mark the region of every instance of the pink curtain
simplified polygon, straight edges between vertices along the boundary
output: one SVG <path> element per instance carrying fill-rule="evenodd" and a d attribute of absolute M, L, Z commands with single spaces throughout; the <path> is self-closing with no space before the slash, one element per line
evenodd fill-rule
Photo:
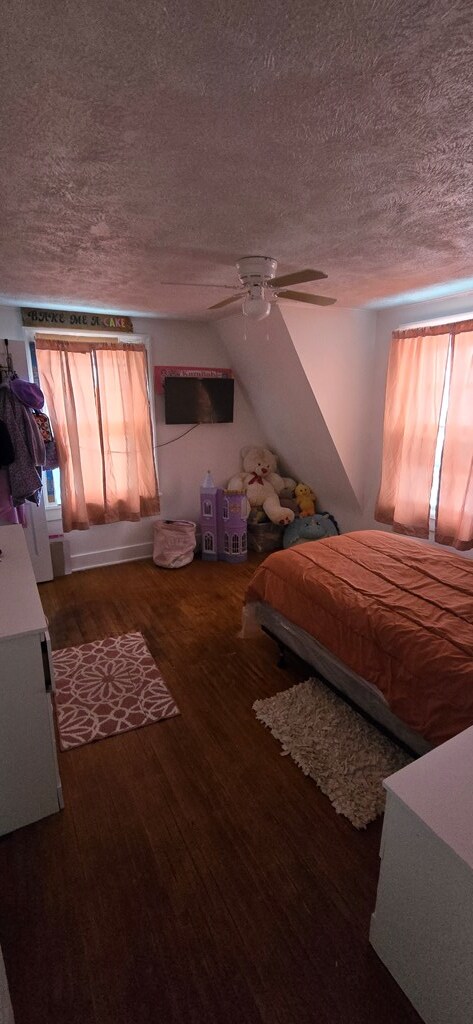
<path fill-rule="evenodd" d="M 440 329 L 432 328 L 394 332 L 391 345 L 387 378 L 383 441 L 382 478 L 376 506 L 375 518 L 401 532 L 420 537 L 429 537 L 429 508 L 437 437 L 449 342 L 449 335 L 443 325 Z"/>
<path fill-rule="evenodd" d="M 442 460 L 435 540 L 440 543 L 453 546 L 463 551 L 473 548 L 473 330 L 456 333 L 457 325 L 453 325 L 452 363 L 450 389 Z"/>
<path fill-rule="evenodd" d="M 38 366 L 56 441 L 61 475 L 61 495 L 64 532 L 122 520 L 138 521 L 142 516 L 157 515 L 159 508 L 148 395 L 146 352 L 143 345 L 125 344 L 118 341 L 99 343 L 94 339 L 67 341 L 41 338 L 36 341 Z"/>

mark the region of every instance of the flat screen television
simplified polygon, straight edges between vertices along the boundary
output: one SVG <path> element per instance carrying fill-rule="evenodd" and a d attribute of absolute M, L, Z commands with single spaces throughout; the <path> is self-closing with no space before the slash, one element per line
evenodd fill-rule
<path fill-rule="evenodd" d="M 221 423 L 233 421 L 234 387 L 234 378 L 209 378 L 174 377 L 168 376 L 164 383 L 165 424 Z"/>

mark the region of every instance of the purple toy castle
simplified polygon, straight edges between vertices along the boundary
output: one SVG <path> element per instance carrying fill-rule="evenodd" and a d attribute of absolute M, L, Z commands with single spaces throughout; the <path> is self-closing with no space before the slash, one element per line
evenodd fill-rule
<path fill-rule="evenodd" d="M 201 487 L 202 560 L 222 560 L 235 563 L 247 560 L 247 516 L 248 502 L 244 492 L 226 490 L 215 487 L 210 471 L 208 471 Z"/>

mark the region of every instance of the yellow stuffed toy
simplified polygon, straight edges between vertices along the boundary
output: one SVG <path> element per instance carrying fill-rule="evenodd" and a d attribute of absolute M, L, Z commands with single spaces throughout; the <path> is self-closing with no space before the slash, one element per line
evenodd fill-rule
<path fill-rule="evenodd" d="M 313 516 L 315 513 L 315 495 L 310 486 L 300 482 L 295 488 L 295 497 L 300 510 L 300 516 L 303 517 Z"/>

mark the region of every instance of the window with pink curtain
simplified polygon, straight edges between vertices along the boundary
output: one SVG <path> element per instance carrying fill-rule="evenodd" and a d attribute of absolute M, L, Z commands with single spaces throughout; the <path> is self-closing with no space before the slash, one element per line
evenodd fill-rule
<path fill-rule="evenodd" d="M 133 521 L 159 513 L 159 505 L 149 402 L 146 350 L 143 345 L 122 343 L 118 341 L 98 342 L 94 339 L 61 340 L 40 338 L 36 342 L 38 366 L 57 445 L 61 476 L 61 493 L 63 524 L 65 531 L 125 520 Z"/>
<path fill-rule="evenodd" d="M 435 541 L 465 550 L 473 548 L 473 320 L 459 323 L 394 332 L 392 340 L 387 379 L 384 427 L 382 476 L 375 515 L 378 521 L 392 525 L 398 531 L 422 537 L 429 537 L 430 502 L 436 449 L 441 451 L 438 496 L 435 511 Z M 444 441 L 441 445 L 440 418 L 442 399 L 446 412 Z M 448 356 L 452 370 L 447 377 Z"/>
<path fill-rule="evenodd" d="M 391 345 L 387 379 L 383 441 L 382 479 L 374 517 L 379 521 L 391 525 L 400 532 L 427 538 L 429 534 L 429 512 L 436 446 L 450 335 L 444 330 L 429 336 L 415 331 L 395 332 Z"/>
<path fill-rule="evenodd" d="M 473 324 L 465 325 L 471 329 L 462 330 L 462 325 L 454 325 L 455 329 L 452 333 L 452 362 L 449 397 L 440 478 L 440 482 L 435 534 L 435 540 L 439 543 L 453 546 L 461 550 L 473 549 Z"/>

